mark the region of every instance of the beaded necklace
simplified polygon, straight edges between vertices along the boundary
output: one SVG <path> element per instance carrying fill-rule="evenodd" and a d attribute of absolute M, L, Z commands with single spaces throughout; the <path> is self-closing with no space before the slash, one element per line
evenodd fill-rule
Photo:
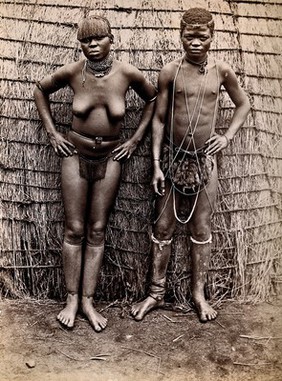
<path fill-rule="evenodd" d="M 101 78 L 108 74 L 111 71 L 114 57 L 112 53 L 110 52 L 106 58 L 100 61 L 91 61 L 87 59 L 85 61 L 84 65 L 82 69 L 82 84 L 84 87 L 85 81 L 85 71 L 87 70 L 97 78 Z"/>

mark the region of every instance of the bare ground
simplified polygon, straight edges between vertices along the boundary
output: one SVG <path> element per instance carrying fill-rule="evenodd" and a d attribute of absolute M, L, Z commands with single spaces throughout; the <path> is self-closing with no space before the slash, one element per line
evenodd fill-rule
<path fill-rule="evenodd" d="M 282 380 L 282 298 L 270 304 L 245 305 L 227 301 L 220 306 L 218 320 L 202 325 L 193 310 L 185 314 L 177 311 L 163 309 L 151 312 L 142 322 L 135 322 L 129 315 L 129 307 L 99 305 L 98 307 L 109 320 L 109 326 L 101 333 L 95 333 L 84 318 L 79 315 L 73 330 L 65 330 L 56 322 L 56 315 L 61 308 L 62 304 L 50 301 L 23 300 L 19 301 L 5 300 L 0 301 L 0 328 L 1 332 L 0 353 L 0 381 L 16 380 L 23 381 L 41 380 L 46 381 L 148 381 L 215 381 L 219 380 L 234 381 L 266 380 L 275 381 Z"/>

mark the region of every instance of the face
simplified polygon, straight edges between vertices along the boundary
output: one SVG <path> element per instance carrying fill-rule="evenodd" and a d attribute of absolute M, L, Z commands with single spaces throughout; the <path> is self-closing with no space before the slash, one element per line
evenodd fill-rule
<path fill-rule="evenodd" d="M 205 57 L 207 52 L 210 48 L 212 37 L 210 29 L 206 26 L 200 26 L 196 28 L 186 27 L 183 31 L 181 37 L 182 44 L 185 51 L 188 57 L 192 59 L 200 59 Z"/>
<path fill-rule="evenodd" d="M 94 61 L 98 61 L 103 59 L 109 54 L 111 46 L 111 40 L 109 36 L 101 35 L 98 35 L 94 36 L 88 37 L 80 41 L 82 50 L 84 54 L 89 60 Z"/>

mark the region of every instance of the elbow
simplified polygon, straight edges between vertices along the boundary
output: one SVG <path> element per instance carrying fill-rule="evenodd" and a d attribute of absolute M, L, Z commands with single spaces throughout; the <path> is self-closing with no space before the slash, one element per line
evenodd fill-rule
<path fill-rule="evenodd" d="M 251 110 L 251 104 L 249 100 L 247 102 L 248 114 Z"/>
<path fill-rule="evenodd" d="M 247 99 L 244 105 L 245 111 L 246 109 L 245 113 L 246 111 L 246 116 L 250 113 L 251 109 L 251 105 L 249 99 Z"/>
<path fill-rule="evenodd" d="M 33 91 L 33 95 L 35 100 L 37 100 L 44 95 L 43 91 L 37 86 L 37 83 Z"/>
<path fill-rule="evenodd" d="M 237 107 L 241 110 L 243 111 L 240 111 L 247 115 L 249 114 L 249 113 L 251 109 L 251 105 L 249 100 L 247 96 L 246 95 L 245 99 L 244 99 L 239 103 Z"/>

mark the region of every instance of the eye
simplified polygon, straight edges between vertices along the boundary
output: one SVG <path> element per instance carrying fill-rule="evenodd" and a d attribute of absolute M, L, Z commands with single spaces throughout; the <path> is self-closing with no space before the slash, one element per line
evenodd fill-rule
<path fill-rule="evenodd" d="M 107 36 L 96 36 L 95 39 L 100 41 L 101 40 L 105 38 Z"/>
<path fill-rule="evenodd" d="M 194 38 L 193 37 L 188 35 L 184 35 L 183 38 L 190 41 Z"/>
<path fill-rule="evenodd" d="M 90 43 L 92 39 L 93 38 L 88 37 L 88 38 L 81 39 L 80 42 L 86 44 Z"/>
<path fill-rule="evenodd" d="M 88 44 L 92 42 L 92 40 L 99 41 L 103 40 L 103 39 L 108 36 L 91 36 L 80 40 L 81 43 Z"/>

